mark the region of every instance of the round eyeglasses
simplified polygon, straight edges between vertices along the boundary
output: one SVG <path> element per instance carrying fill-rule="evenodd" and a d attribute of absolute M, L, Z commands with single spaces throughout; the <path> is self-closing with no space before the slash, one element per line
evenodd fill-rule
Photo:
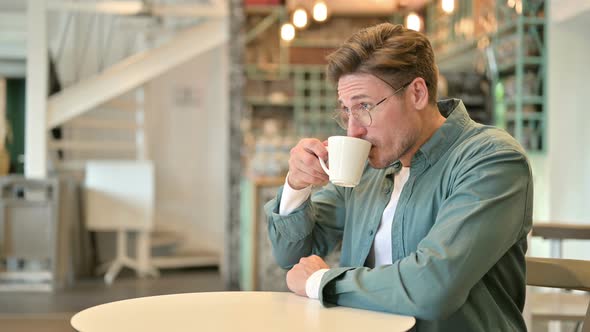
<path fill-rule="evenodd" d="M 347 130 L 348 128 L 349 120 L 351 115 L 358 124 L 363 127 L 369 127 L 372 123 L 372 119 L 371 112 L 378 106 L 383 103 L 389 98 L 396 95 L 401 91 L 405 89 L 411 82 L 411 81 L 404 84 L 403 86 L 396 90 L 390 95 L 380 100 L 380 101 L 373 105 L 365 103 L 356 104 L 350 108 L 343 108 L 334 110 L 333 118 L 338 124 L 342 129 Z"/>

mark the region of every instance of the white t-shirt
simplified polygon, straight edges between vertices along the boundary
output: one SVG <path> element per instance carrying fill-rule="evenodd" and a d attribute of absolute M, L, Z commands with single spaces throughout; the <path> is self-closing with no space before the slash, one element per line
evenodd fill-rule
<path fill-rule="evenodd" d="M 410 167 L 403 167 L 394 176 L 394 188 L 391 195 L 390 200 L 383 213 L 380 225 L 375 236 L 374 241 L 367 260 L 367 265 L 370 267 L 392 264 L 391 232 L 393 219 L 401 192 L 409 177 L 410 171 Z M 303 204 L 311 194 L 311 186 L 300 190 L 296 190 L 290 187 L 286 178 L 279 209 L 279 214 L 284 216 L 289 214 Z M 309 298 L 318 299 L 319 295 L 319 289 L 322 276 L 329 269 L 320 269 L 310 276 L 306 282 L 306 293 Z"/>

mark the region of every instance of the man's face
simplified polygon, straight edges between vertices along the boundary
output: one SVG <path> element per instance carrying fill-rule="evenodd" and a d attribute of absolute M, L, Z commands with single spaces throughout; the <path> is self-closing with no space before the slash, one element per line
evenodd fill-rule
<path fill-rule="evenodd" d="M 375 168 L 383 168 L 388 166 L 393 162 L 403 157 L 417 142 L 421 127 L 420 119 L 408 100 L 405 89 L 392 96 L 394 90 L 388 85 L 373 75 L 361 73 L 343 75 L 338 82 L 338 94 L 341 107 L 349 109 L 358 104 L 365 103 L 369 105 L 375 105 L 384 98 L 389 98 L 370 111 L 372 120 L 370 126 L 363 126 L 351 117 L 348 123 L 347 135 L 368 140 L 372 145 L 369 155 L 369 164 Z M 398 82 L 399 86 L 408 82 Z"/>

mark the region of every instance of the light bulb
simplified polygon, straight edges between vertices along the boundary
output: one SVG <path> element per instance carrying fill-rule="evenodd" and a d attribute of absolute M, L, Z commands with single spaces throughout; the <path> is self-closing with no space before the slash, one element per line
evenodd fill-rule
<path fill-rule="evenodd" d="M 442 9 L 445 13 L 449 14 L 453 12 L 454 10 L 454 0 L 442 0 Z"/>
<path fill-rule="evenodd" d="M 411 12 L 406 18 L 406 27 L 411 30 L 420 31 L 421 27 L 421 20 L 419 16 L 415 13 Z"/>
<path fill-rule="evenodd" d="M 295 35 L 295 29 L 293 25 L 289 23 L 284 23 L 286 24 L 283 24 L 280 31 L 281 37 L 284 41 L 290 41 L 294 39 Z"/>
<path fill-rule="evenodd" d="M 304 9 L 300 8 L 295 10 L 292 17 L 293 25 L 298 28 L 302 28 L 306 26 L 308 20 L 307 13 Z"/>
<path fill-rule="evenodd" d="M 518 0 L 517 2 L 516 0 L 515 7 L 516 13 L 520 15 L 522 14 L 523 5 L 522 1 Z"/>
<path fill-rule="evenodd" d="M 326 20 L 327 18 L 327 8 L 326 4 L 322 1 L 319 1 L 314 4 L 313 11 L 313 17 L 315 21 L 322 22 Z"/>

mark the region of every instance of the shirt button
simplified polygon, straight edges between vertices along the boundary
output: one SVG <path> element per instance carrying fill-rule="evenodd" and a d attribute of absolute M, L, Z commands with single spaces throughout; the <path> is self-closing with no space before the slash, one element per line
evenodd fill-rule
<path fill-rule="evenodd" d="M 371 231 L 370 229 L 369 234 L 371 237 L 374 233 L 374 231 L 372 230 Z"/>
<path fill-rule="evenodd" d="M 383 192 L 387 195 L 389 195 L 391 193 L 391 189 L 387 189 Z"/>

